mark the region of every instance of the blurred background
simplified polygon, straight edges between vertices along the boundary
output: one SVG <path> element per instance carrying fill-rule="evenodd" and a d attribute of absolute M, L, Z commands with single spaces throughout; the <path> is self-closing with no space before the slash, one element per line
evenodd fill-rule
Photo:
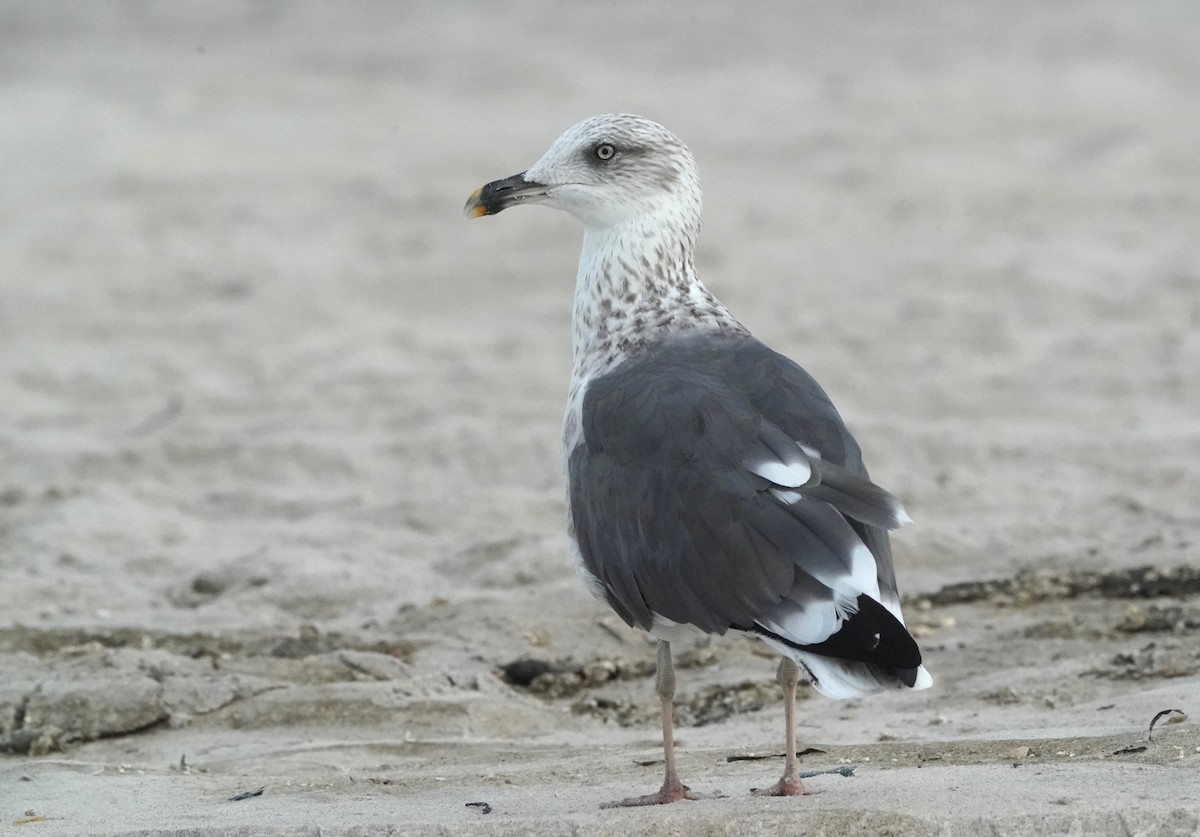
<path fill-rule="evenodd" d="M 387 598 L 437 582 L 418 568 L 480 536 L 553 538 L 560 526 L 557 430 L 568 371 L 567 326 L 579 232 L 571 218 L 540 210 L 467 224 L 458 210 L 475 185 L 526 168 L 563 129 L 589 114 L 625 109 L 658 119 L 693 145 L 707 188 L 701 275 L 751 328 L 823 380 L 864 442 L 876 477 L 906 498 L 921 524 L 900 540 L 917 573 L 984 576 L 1026 561 L 1086 559 L 1144 542 L 1177 516 L 1195 520 L 1200 429 L 1200 173 L 1199 14 L 1194 3 L 762 4 L 749 11 L 718 2 L 642 7 L 638 4 L 145 3 L 16 4 L 0 6 L 0 154 L 6 162 L 0 201 L 0 445 L 8 520 L 1 571 L 23 601 L 89 618 L 95 608 L 154 608 L 162 590 L 108 589 L 113 562 L 136 571 L 142 588 L 245 553 L 339 579 Z M 275 535 L 296 538 L 320 569 L 281 551 Z"/>

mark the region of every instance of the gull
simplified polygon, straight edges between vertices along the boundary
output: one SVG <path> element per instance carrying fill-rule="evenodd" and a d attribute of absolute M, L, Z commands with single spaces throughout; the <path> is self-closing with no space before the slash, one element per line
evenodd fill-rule
<path fill-rule="evenodd" d="M 795 694 L 801 671 L 824 696 L 841 699 L 933 684 L 918 647 L 904 623 L 887 532 L 911 521 L 899 500 L 870 480 L 858 445 L 823 389 L 802 367 L 758 341 L 701 282 L 694 263 L 702 206 L 698 167 L 688 147 L 668 129 L 641 116 L 612 114 L 588 118 L 564 132 L 529 170 L 481 186 L 465 204 L 467 217 L 491 215 L 513 206 L 541 204 L 568 212 L 584 225 L 572 312 L 572 373 L 561 440 L 573 558 L 581 579 L 626 622 L 657 639 L 656 689 L 661 705 L 665 776 L 659 791 L 608 804 L 630 807 L 699 798 L 679 778 L 674 749 L 672 644 L 702 634 L 745 633 L 759 638 L 781 655 L 776 676 L 783 692 L 786 730 L 785 774 L 772 786 L 754 792 L 774 796 L 804 794 L 795 756 Z"/>

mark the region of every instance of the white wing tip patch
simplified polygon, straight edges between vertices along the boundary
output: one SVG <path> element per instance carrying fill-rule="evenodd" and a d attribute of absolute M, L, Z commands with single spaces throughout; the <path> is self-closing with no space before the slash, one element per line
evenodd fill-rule
<path fill-rule="evenodd" d="M 854 546 L 851 553 L 849 566 L 852 582 L 859 592 L 864 593 L 877 601 L 881 598 L 878 580 L 878 569 L 874 555 L 860 539 Z"/>
<path fill-rule="evenodd" d="M 812 447 L 799 442 L 797 444 L 805 455 L 812 460 L 821 460 L 822 457 L 819 451 Z"/>
<path fill-rule="evenodd" d="M 780 502 L 786 505 L 791 505 L 800 501 L 804 497 L 799 492 L 791 490 L 775 489 L 770 489 L 769 493 L 773 496 Z"/>
<path fill-rule="evenodd" d="M 800 459 L 788 463 L 778 460 L 765 460 L 747 464 L 747 469 L 753 473 L 777 485 L 793 488 L 797 488 L 807 483 L 811 476 L 812 472 L 808 462 Z"/>

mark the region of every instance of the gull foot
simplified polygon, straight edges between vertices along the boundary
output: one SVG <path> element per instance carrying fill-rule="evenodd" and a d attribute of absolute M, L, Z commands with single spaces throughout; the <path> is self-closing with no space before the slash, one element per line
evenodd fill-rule
<path fill-rule="evenodd" d="M 704 798 L 692 792 L 687 786 L 677 781 L 671 783 L 666 783 L 655 793 L 602 804 L 601 809 L 628 807 L 636 807 L 652 805 L 668 804 L 681 800 L 696 800 Z"/>
<path fill-rule="evenodd" d="M 807 789 L 798 778 L 785 776 L 773 785 L 767 788 L 755 788 L 750 791 L 754 796 L 793 796 L 810 795 L 816 792 Z"/>

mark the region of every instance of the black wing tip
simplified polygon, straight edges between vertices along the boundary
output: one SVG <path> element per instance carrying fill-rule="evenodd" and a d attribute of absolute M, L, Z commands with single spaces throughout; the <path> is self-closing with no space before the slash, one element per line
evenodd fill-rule
<path fill-rule="evenodd" d="M 887 669 L 909 688 L 916 684 L 922 660 L 921 652 L 915 640 L 900 621 L 878 602 L 863 593 L 857 600 L 858 611 L 845 620 L 840 630 L 821 643 L 803 645 L 792 641 L 757 624 L 749 627 L 737 626 L 733 628 L 777 641 L 794 649 L 838 659 L 874 664 Z"/>

